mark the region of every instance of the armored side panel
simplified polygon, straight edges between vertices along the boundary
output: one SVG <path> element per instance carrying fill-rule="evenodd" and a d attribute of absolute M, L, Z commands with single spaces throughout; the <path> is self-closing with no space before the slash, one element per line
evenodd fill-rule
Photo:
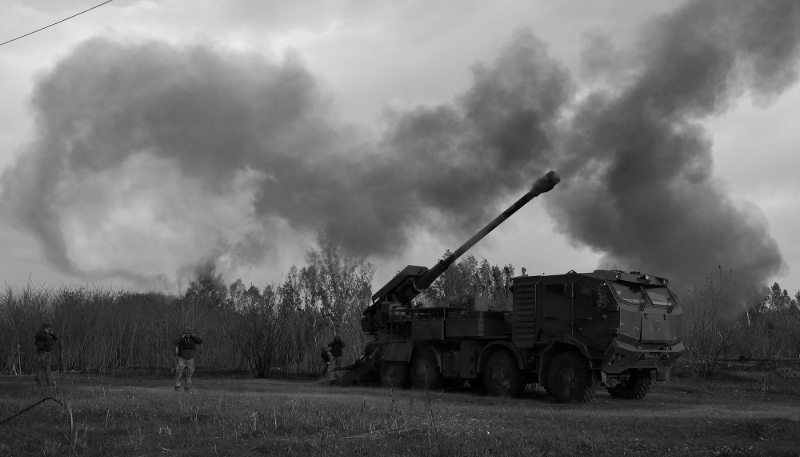
<path fill-rule="evenodd" d="M 628 344 L 637 345 L 641 343 L 641 315 L 637 307 L 623 304 L 620 305 L 619 318 L 619 334 L 617 338 L 621 341 Z"/>
<path fill-rule="evenodd" d="M 441 369 L 443 375 L 447 377 L 458 377 L 460 374 L 460 351 L 447 351 L 442 354 Z"/>
<path fill-rule="evenodd" d="M 449 301 L 449 306 L 451 307 L 466 308 L 475 311 L 490 311 L 490 299 L 482 293 L 471 294 L 455 298 Z"/>
<path fill-rule="evenodd" d="M 440 341 L 444 339 L 444 319 L 437 319 L 435 320 L 413 320 L 412 327 L 411 337 L 413 340 L 428 341 Z"/>
<path fill-rule="evenodd" d="M 541 276 L 538 286 L 541 290 L 539 297 L 538 316 L 541 320 L 539 326 L 546 337 L 559 338 L 572 335 L 572 287 L 566 275 L 555 275 L 553 276 Z"/>
<path fill-rule="evenodd" d="M 512 328 L 512 339 L 515 345 L 520 348 L 531 348 L 536 341 L 537 335 L 537 285 L 539 281 L 539 277 L 523 277 L 514 278 L 513 295 Z"/>
<path fill-rule="evenodd" d="M 476 367 L 478 356 L 477 344 L 475 340 L 469 340 L 465 339 L 460 341 L 460 350 L 449 350 L 442 353 L 441 362 L 441 366 L 442 374 L 447 377 L 466 379 L 473 379 L 477 377 Z"/>
<path fill-rule="evenodd" d="M 573 320 L 574 336 L 585 345 L 594 356 L 599 357 L 613 339 L 612 329 L 619 327 L 619 314 L 616 307 L 609 306 L 609 301 L 614 298 L 609 296 L 608 288 L 602 280 L 585 275 L 576 273 L 568 275 L 572 292 Z"/>
<path fill-rule="evenodd" d="M 669 319 L 671 316 L 664 311 L 658 310 L 655 312 L 651 311 L 642 313 L 642 324 L 641 328 L 642 334 L 642 343 L 649 343 L 672 342 L 675 338 L 671 331 Z"/>
<path fill-rule="evenodd" d="M 477 348 L 477 343 L 473 340 L 462 340 L 460 343 L 460 377 L 466 379 L 473 379 L 477 377 L 476 369 L 478 353 Z"/>
<path fill-rule="evenodd" d="M 504 313 L 500 312 L 482 311 L 464 311 L 460 312 L 452 312 L 448 314 L 446 326 L 446 335 L 448 338 L 469 337 L 480 337 L 501 336 L 507 331 L 504 318 Z"/>

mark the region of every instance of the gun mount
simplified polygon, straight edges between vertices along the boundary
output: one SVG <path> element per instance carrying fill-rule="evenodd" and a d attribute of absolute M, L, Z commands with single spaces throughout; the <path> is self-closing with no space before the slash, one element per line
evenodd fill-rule
<path fill-rule="evenodd" d="M 383 302 L 395 306 L 408 306 L 414 298 L 426 289 L 468 250 L 534 198 L 553 189 L 560 182 L 560 178 L 554 171 L 550 171 L 542 177 L 536 180 L 529 191 L 446 258 L 439 261 L 436 265 L 429 269 L 425 267 L 411 265 L 407 266 L 372 296 L 372 304 L 363 312 L 362 327 L 366 333 L 374 333 L 381 322 L 376 322 L 379 308 Z"/>

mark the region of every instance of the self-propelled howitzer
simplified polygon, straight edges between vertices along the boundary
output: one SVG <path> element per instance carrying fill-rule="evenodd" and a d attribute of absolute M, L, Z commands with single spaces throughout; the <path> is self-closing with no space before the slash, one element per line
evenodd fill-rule
<path fill-rule="evenodd" d="M 531 276 L 525 274 L 512 278 L 512 309 L 493 309 L 486 294 L 478 293 L 453 299 L 448 306 L 413 307 L 412 300 L 433 283 L 454 262 L 476 243 L 533 198 L 552 189 L 561 180 L 553 171 L 536 181 L 531 190 L 454 252 L 431 268 L 408 265 L 373 296 L 361 322 L 364 333 L 376 337 L 366 344 L 363 356 L 353 364 L 342 368 L 347 371 L 339 382 L 346 385 L 356 380 L 378 379 L 387 387 L 409 387 L 436 389 L 469 385 L 493 395 L 518 396 L 529 382 L 539 384 L 559 402 L 582 402 L 592 400 L 597 386 L 603 386 L 615 398 L 640 399 L 647 394 L 653 381 L 668 381 L 670 369 L 685 350 L 682 328 L 683 312 L 666 278 L 634 271 L 596 270 L 592 272 Z"/>

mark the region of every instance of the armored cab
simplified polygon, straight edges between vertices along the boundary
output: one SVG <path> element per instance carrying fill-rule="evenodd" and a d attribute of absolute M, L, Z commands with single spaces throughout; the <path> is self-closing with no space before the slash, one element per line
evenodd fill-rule
<path fill-rule="evenodd" d="M 685 349 L 681 341 L 682 311 L 666 279 L 636 272 L 596 270 L 590 273 L 569 272 L 563 275 L 519 276 L 513 279 L 513 307 L 510 312 L 490 309 L 488 299 L 481 294 L 455 298 L 445 307 L 420 308 L 413 306 L 413 298 L 426 288 L 466 251 L 533 198 L 554 188 L 560 179 L 553 171 L 535 182 L 531 190 L 452 254 L 431 268 L 409 265 L 372 296 L 373 302 L 364 312 L 361 328 L 376 339 L 367 344 L 363 355 L 340 380 L 343 385 L 370 377 L 378 378 L 385 386 L 431 388 L 468 384 L 494 395 L 518 396 L 528 383 L 539 383 L 560 402 L 580 402 L 592 399 L 597 386 L 604 385 L 614 397 L 635 399 L 645 396 L 654 380 L 668 380 L 669 370 Z"/>
<path fill-rule="evenodd" d="M 681 341 L 683 312 L 669 288 L 667 279 L 637 272 L 596 270 L 590 273 L 577 273 L 573 271 L 563 275 L 549 275 L 514 278 L 511 342 L 522 363 L 520 369 L 526 372 L 529 381 L 538 383 L 562 402 L 591 400 L 595 386 L 604 385 L 612 396 L 631 399 L 645 396 L 654 380 L 668 381 L 670 369 L 686 348 Z"/>

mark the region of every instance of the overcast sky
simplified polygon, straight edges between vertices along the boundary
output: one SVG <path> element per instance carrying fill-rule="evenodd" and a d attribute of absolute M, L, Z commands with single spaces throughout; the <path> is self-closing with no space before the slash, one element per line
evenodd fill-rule
<path fill-rule="evenodd" d="M 320 230 L 328 230 L 337 242 L 376 265 L 376 288 L 407 264 L 431 266 L 446 248 L 454 248 L 525 192 L 534 180 L 553 167 L 565 181 L 531 203 L 472 250 L 477 257 L 547 275 L 603 267 L 635 269 L 702 283 L 704 271 L 735 269 L 763 287 L 777 281 L 792 294 L 800 288 L 800 242 L 796 236 L 800 215 L 800 88 L 797 83 L 797 36 L 800 2 L 784 1 L 781 15 L 747 10 L 738 2 L 713 2 L 705 9 L 680 1 L 462 1 L 458 2 L 117 0 L 74 19 L 0 47 L 0 169 L 3 175 L 0 233 L 0 278 L 9 284 L 91 284 L 174 292 L 185 286 L 195 265 L 213 259 L 229 283 L 237 278 L 261 286 L 279 281 L 293 263 L 301 267 Z M 100 3 L 88 0 L 44 1 L 1 0 L 0 43 Z M 743 44 L 735 31 L 715 29 L 713 18 L 729 15 L 749 27 L 759 17 L 786 19 L 787 24 L 752 28 L 758 40 Z M 624 117 L 638 110 L 663 112 L 665 129 L 646 136 L 653 124 Z M 620 179 L 622 171 L 593 178 L 628 163 L 644 181 Z M 690 66 L 677 48 L 699 49 L 703 62 Z M 650 189 L 675 161 L 686 161 L 659 189 Z M 718 58 L 734 62 L 706 78 L 705 64 Z M 654 107 L 640 100 L 674 96 L 676 101 Z M 703 14 L 709 29 L 709 39 L 691 23 Z M 527 121 L 512 133 L 506 124 Z M 759 45 L 772 39 L 785 48 Z M 731 45 L 708 45 L 730 37 Z M 673 44 L 685 35 L 689 46 Z"/>

